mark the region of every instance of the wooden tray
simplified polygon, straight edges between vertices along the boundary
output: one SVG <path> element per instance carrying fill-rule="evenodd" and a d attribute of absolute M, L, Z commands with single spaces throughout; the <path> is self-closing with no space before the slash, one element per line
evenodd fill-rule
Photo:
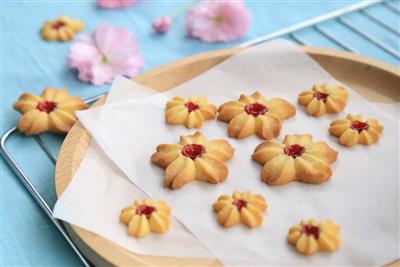
<path fill-rule="evenodd" d="M 398 69 L 387 64 L 353 54 L 329 49 L 303 47 L 303 49 L 337 79 L 353 88 L 371 101 L 391 103 L 400 102 L 400 94 L 399 90 L 400 80 L 400 73 Z M 125 266 L 158 266 L 162 265 L 177 266 L 221 266 L 217 260 L 192 259 L 146 256 L 132 253 L 97 235 L 76 226 L 65 223 L 68 232 L 75 243 L 90 261 L 98 266 L 110 265 Z M 191 56 L 156 68 L 138 76 L 134 80 L 143 85 L 159 91 L 164 91 L 174 87 L 204 72 L 241 50 L 240 48 L 233 48 Z M 55 183 L 57 196 L 61 195 L 71 180 L 85 154 L 91 137 L 78 121 L 67 135 L 59 153 L 55 174 Z M 94 105 L 101 105 L 105 100 L 101 99 Z"/>

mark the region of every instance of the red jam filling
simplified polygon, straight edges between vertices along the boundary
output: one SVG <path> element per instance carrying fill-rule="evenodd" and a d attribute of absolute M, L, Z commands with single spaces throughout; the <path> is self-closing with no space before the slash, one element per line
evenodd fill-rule
<path fill-rule="evenodd" d="M 308 236 L 313 235 L 315 239 L 318 239 L 320 234 L 320 230 L 319 227 L 310 225 L 305 225 L 304 227 L 303 225 L 302 232 Z"/>
<path fill-rule="evenodd" d="M 256 116 L 265 114 L 268 110 L 268 109 L 265 105 L 257 103 L 252 103 L 254 104 L 250 104 L 246 105 L 244 109 L 247 113 L 256 117 Z"/>
<path fill-rule="evenodd" d="M 288 146 L 284 148 L 284 153 L 291 157 L 295 158 L 302 155 L 303 154 L 305 149 L 304 148 L 303 146 L 297 144 L 293 144 L 293 145 Z"/>
<path fill-rule="evenodd" d="M 321 100 L 325 102 L 326 102 L 327 98 L 329 95 L 329 94 L 324 93 L 316 91 L 314 94 L 314 96 L 317 100 Z"/>
<path fill-rule="evenodd" d="M 185 105 L 186 109 L 187 107 L 188 112 L 191 112 L 196 110 L 199 109 L 199 105 L 196 104 L 192 102 L 187 102 Z"/>
<path fill-rule="evenodd" d="M 61 27 L 65 26 L 65 23 L 61 21 L 56 21 L 53 25 L 52 23 L 52 28 L 56 30 L 60 29 Z"/>
<path fill-rule="evenodd" d="M 139 206 L 136 210 L 136 214 L 140 216 L 143 215 L 144 215 L 148 218 L 150 218 L 151 214 L 155 211 L 155 208 L 150 206 L 144 205 Z"/>
<path fill-rule="evenodd" d="M 246 206 L 247 202 L 245 200 L 240 199 L 236 200 L 235 200 L 231 203 L 236 206 L 239 211 L 241 211 L 242 208 Z"/>
<path fill-rule="evenodd" d="M 204 152 L 205 154 L 205 147 L 199 144 L 188 144 L 183 147 L 181 151 L 182 155 L 183 155 L 192 159 L 193 160 L 198 157 L 200 157 Z"/>
<path fill-rule="evenodd" d="M 42 101 L 38 103 L 37 108 L 38 110 L 43 111 L 47 113 L 49 113 L 53 111 L 57 106 L 57 103 L 52 101 Z"/>
<path fill-rule="evenodd" d="M 353 121 L 351 125 L 351 128 L 358 131 L 359 133 L 364 130 L 366 130 L 370 127 L 369 126 L 367 123 L 359 121 Z"/>

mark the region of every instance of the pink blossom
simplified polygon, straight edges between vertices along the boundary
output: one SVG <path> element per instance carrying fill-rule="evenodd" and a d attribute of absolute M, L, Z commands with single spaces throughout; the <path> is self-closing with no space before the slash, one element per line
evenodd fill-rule
<path fill-rule="evenodd" d="M 126 7 L 136 2 L 136 0 L 97 0 L 97 5 L 102 8 L 111 9 L 125 8 Z"/>
<path fill-rule="evenodd" d="M 237 39 L 243 36 L 249 28 L 251 21 L 251 17 L 243 1 L 223 1 L 213 0 L 211 1 L 203 1 L 191 8 L 186 15 L 184 23 L 189 36 L 208 42 L 225 42 Z"/>
<path fill-rule="evenodd" d="M 164 33 L 164 32 L 168 31 L 171 25 L 171 20 L 170 18 L 165 16 L 162 16 L 153 21 L 152 26 L 155 31 L 160 33 Z"/>
<path fill-rule="evenodd" d="M 78 73 L 78 77 L 81 81 L 90 82 L 96 85 L 100 85 L 112 82 L 115 76 L 120 75 L 131 77 L 137 74 L 143 65 L 143 59 L 139 52 L 138 45 L 132 32 L 125 28 L 114 27 L 108 24 L 99 24 L 95 32 L 88 34 L 80 34 L 72 45 L 67 60 L 69 67 L 77 69 Z"/>

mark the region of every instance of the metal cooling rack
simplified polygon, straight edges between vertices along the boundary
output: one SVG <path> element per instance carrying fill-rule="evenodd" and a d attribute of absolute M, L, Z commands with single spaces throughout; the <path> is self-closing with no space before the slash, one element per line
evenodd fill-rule
<path fill-rule="evenodd" d="M 369 7 L 379 5 L 393 13 L 397 16 L 400 16 L 400 6 L 393 1 L 363 1 L 305 21 L 255 39 L 240 45 L 241 47 L 255 45 L 280 37 L 288 38 L 302 45 L 313 45 L 301 37 L 300 32 L 307 29 L 311 29 L 316 33 L 326 38 L 332 43 L 346 51 L 358 53 L 357 48 L 346 40 L 341 39 L 320 25 L 329 21 L 339 24 L 365 40 L 367 42 L 377 47 L 377 48 L 399 60 L 400 60 L 400 53 L 398 48 L 394 48 L 389 45 L 369 32 L 362 30 L 346 18 L 346 14 L 357 13 L 361 15 L 396 37 L 400 37 L 399 25 L 392 25 L 369 11 Z M 74 244 L 68 235 L 61 221 L 55 218 L 49 205 L 38 191 L 21 166 L 17 164 L 12 154 L 7 148 L 7 143 L 18 131 L 16 126 L 7 131 L 1 136 L 0 143 L 0 151 L 5 160 L 28 191 L 35 201 L 40 207 L 77 256 L 84 266 L 92 266 L 89 262 Z M 40 135 L 26 138 L 33 138 L 55 166 L 57 159 L 55 154 L 51 151 L 50 147 Z M 91 97 L 84 102 L 91 104 L 106 94 Z"/>

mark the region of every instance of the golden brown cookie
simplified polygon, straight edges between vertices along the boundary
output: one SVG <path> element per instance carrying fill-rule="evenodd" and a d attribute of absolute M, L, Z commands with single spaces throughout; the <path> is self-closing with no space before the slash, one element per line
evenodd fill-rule
<path fill-rule="evenodd" d="M 329 130 L 330 134 L 334 136 L 339 137 L 339 142 L 341 145 L 349 147 L 358 144 L 368 145 L 376 142 L 380 139 L 380 134 L 384 128 L 377 120 L 371 119 L 365 120 L 362 114 L 355 115 L 348 114 L 346 118 L 342 119 L 334 120 L 330 125 Z"/>
<path fill-rule="evenodd" d="M 327 113 L 337 113 L 343 110 L 347 104 L 348 92 L 344 87 L 340 86 L 331 86 L 325 83 L 321 85 L 314 85 L 311 90 L 304 91 L 299 94 L 298 99 L 299 104 L 306 107 L 306 111 L 308 115 L 315 116 L 321 116 Z"/>
<path fill-rule="evenodd" d="M 78 32 L 82 31 L 84 26 L 83 22 L 77 19 L 74 19 L 67 16 L 60 16 L 54 20 L 46 21 L 43 25 L 41 31 L 42 36 L 45 40 L 50 41 L 61 41 L 63 42 L 71 40 L 75 35 Z"/>
<path fill-rule="evenodd" d="M 320 222 L 314 219 L 307 221 L 301 221 L 299 225 L 294 226 L 290 228 L 287 238 L 288 242 L 293 245 L 296 246 L 296 250 L 300 253 L 307 255 L 313 254 L 319 251 L 330 252 L 334 252 L 339 248 L 341 240 L 339 235 L 340 233 L 340 226 L 329 220 L 324 220 Z"/>
<path fill-rule="evenodd" d="M 338 152 L 330 148 L 326 143 L 321 141 L 313 143 L 311 135 L 286 135 L 282 143 L 272 140 L 267 140 L 257 146 L 252 156 L 254 160 L 263 166 L 261 173 L 261 179 L 269 185 L 282 185 L 296 180 L 307 183 L 320 183 L 329 179 L 332 174 L 331 164 L 336 161 Z"/>
<path fill-rule="evenodd" d="M 45 88 L 40 97 L 29 93 L 25 93 L 21 95 L 18 101 L 12 107 L 22 114 L 18 124 L 19 131 L 27 135 L 31 135 L 49 131 L 56 133 L 64 133 L 68 132 L 76 120 L 75 113 L 76 111 L 86 109 L 87 105 L 78 97 L 71 97 L 67 95 L 67 89 L 61 89 Z"/>
<path fill-rule="evenodd" d="M 137 200 L 134 204 L 125 208 L 121 212 L 120 217 L 120 221 L 128 226 L 128 234 L 135 237 L 140 238 L 146 235 L 151 231 L 157 233 L 164 233 L 169 229 L 170 225 L 170 208 L 166 202 L 162 200 L 145 199 L 141 201 Z"/>
<path fill-rule="evenodd" d="M 260 195 L 253 195 L 248 191 L 241 193 L 235 191 L 231 196 L 227 195 L 223 195 L 219 197 L 217 201 L 213 205 L 213 209 L 217 214 L 217 220 L 220 225 L 224 227 L 233 227 L 241 222 L 249 228 L 253 228 L 257 227 L 261 225 L 263 221 L 263 212 L 267 209 L 267 205 L 264 197 Z"/>
<path fill-rule="evenodd" d="M 267 99 L 262 96 L 260 92 L 256 92 L 249 96 L 241 95 L 239 101 L 232 101 L 225 103 L 219 107 L 219 111 L 218 120 L 228 122 L 228 136 L 240 139 L 256 134 L 265 139 L 270 139 L 279 135 L 282 125 L 282 121 L 295 115 L 296 112 L 295 107 L 285 100 L 279 98 Z"/>
<path fill-rule="evenodd" d="M 230 144 L 226 140 L 220 139 L 207 141 L 201 132 L 197 131 L 193 135 L 181 136 L 179 144 L 162 144 L 157 146 L 157 151 L 151 157 L 152 162 L 165 169 L 165 175 L 164 186 L 173 189 L 178 189 L 182 187 L 193 180 L 197 180 L 215 184 L 225 181 L 228 175 L 228 168 L 224 162 L 228 160 L 233 156 L 234 150 Z"/>
<path fill-rule="evenodd" d="M 215 105 L 208 103 L 207 98 L 202 96 L 191 96 L 187 101 L 181 97 L 175 97 L 171 100 L 167 102 L 166 107 L 166 111 L 165 116 L 166 122 L 173 125 L 177 125 L 181 124 L 185 125 L 188 129 L 195 128 L 201 128 L 205 120 L 211 120 L 215 118 L 217 110 L 217 108 Z"/>

